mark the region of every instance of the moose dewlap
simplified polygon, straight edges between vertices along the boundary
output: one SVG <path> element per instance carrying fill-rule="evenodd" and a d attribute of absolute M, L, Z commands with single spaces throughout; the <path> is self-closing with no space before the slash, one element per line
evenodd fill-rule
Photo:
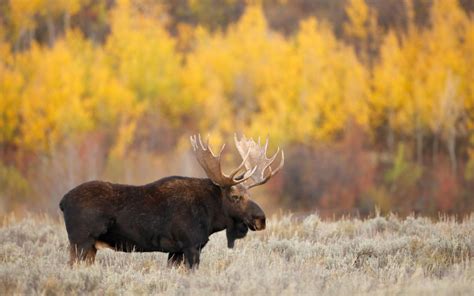
<path fill-rule="evenodd" d="M 184 262 L 190 269 L 198 265 L 201 251 L 208 241 L 211 234 L 225 229 L 229 248 L 233 248 L 235 240 L 244 237 L 249 229 L 253 231 L 265 229 L 265 214 L 258 204 L 250 199 L 249 189 L 265 183 L 284 166 L 284 154 L 282 150 L 280 163 L 275 170 L 271 166 L 280 152 L 279 148 L 272 157 L 267 158 L 268 138 L 264 146 L 251 139 L 234 137 L 236 147 L 242 158 L 241 164 L 228 175 L 222 173 L 220 160 L 224 145 L 216 156 L 207 142 L 203 144 L 201 136 L 191 136 L 191 144 L 197 160 L 209 178 L 196 178 L 177 176 L 170 176 L 142 186 L 123 185 L 100 181 L 92 181 L 81 184 L 64 195 L 59 206 L 63 212 L 70 245 L 70 264 L 80 261 L 94 263 L 97 248 L 108 247 L 118 251 L 155 252 L 168 252 L 168 264 L 180 264 Z"/>

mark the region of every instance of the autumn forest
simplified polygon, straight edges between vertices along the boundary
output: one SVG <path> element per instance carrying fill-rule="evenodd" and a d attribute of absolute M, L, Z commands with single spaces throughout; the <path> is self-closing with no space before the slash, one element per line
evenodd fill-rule
<path fill-rule="evenodd" d="M 58 201 L 66 191 L 86 180 L 100 179 L 133 184 L 143 184 L 168 175 L 205 176 L 190 151 L 189 136 L 194 133 L 209 134 L 213 148 L 226 142 L 225 163 L 228 169 L 239 161 L 232 140 L 235 132 L 253 137 L 269 137 L 271 153 L 279 147 L 285 150 L 286 162 L 284 169 L 264 188 L 255 190 L 254 197 L 269 211 L 319 212 L 321 216 L 368 215 L 375 211 L 405 214 L 418 213 L 435 217 L 442 213 L 464 215 L 474 211 L 474 2 L 469 0 L 335 0 L 295 1 L 273 0 L 252 1 L 138 0 L 0 0 L 0 212 L 35 210 L 57 212 Z"/>

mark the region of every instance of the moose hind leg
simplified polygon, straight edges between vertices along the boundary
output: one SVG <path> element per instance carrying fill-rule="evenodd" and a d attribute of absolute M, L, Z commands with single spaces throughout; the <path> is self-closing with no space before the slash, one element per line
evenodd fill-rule
<path fill-rule="evenodd" d="M 83 210 L 78 213 L 73 213 L 70 211 L 65 211 L 65 222 L 70 244 L 70 257 L 69 264 L 72 265 L 76 262 L 80 261 L 84 261 L 89 264 L 94 263 L 97 250 L 95 246 L 98 237 L 104 233 L 106 233 L 111 224 L 111 220 L 98 214 L 93 211 Z"/>
<path fill-rule="evenodd" d="M 193 269 L 198 267 L 200 262 L 200 250 L 194 247 L 192 247 L 184 250 L 184 254 L 186 266 L 190 269 Z"/>
<path fill-rule="evenodd" d="M 93 263 L 94 263 L 97 250 L 94 245 L 93 241 L 90 242 L 81 244 L 75 244 L 71 243 L 69 248 L 70 254 L 69 265 L 73 265 L 76 263 L 80 262 L 84 262 L 89 265 Z"/>
<path fill-rule="evenodd" d="M 184 253 L 182 252 L 170 252 L 168 256 L 168 265 L 169 267 L 182 265 L 184 261 Z"/>

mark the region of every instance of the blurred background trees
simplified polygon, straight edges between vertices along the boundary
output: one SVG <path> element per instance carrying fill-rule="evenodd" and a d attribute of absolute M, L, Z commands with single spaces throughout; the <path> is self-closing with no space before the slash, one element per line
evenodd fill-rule
<path fill-rule="evenodd" d="M 265 207 L 273 210 L 320 211 L 323 215 L 368 214 L 376 207 L 385 212 L 436 214 L 442 212 L 464 214 L 474 210 L 474 2 L 469 0 L 385 0 L 309 0 L 293 1 L 271 0 L 252 1 L 236 0 L 215 1 L 87 0 L 0 0 L 0 212 L 25 209 L 57 210 L 57 202 L 66 191 L 83 181 L 100 178 L 117 182 L 144 183 L 169 174 L 203 175 L 189 151 L 188 136 L 194 132 L 211 133 L 213 145 L 231 141 L 234 131 L 256 137 L 269 135 L 273 151 L 278 143 L 287 151 L 288 159 L 284 172 L 256 196 Z M 228 149 L 225 161 L 229 167 L 237 156 Z"/>

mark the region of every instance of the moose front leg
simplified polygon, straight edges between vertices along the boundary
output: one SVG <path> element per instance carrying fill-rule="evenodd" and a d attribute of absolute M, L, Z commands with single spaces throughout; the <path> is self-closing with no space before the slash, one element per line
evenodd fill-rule
<path fill-rule="evenodd" d="M 170 252 L 168 256 L 168 265 L 169 267 L 182 265 L 181 264 L 184 262 L 184 253 L 182 252 Z"/>
<path fill-rule="evenodd" d="M 192 247 L 191 247 L 184 250 L 184 256 L 186 265 L 189 269 L 193 269 L 198 267 L 200 262 L 200 248 Z"/>
<path fill-rule="evenodd" d="M 72 266 L 76 263 L 82 262 L 86 262 L 87 265 L 92 265 L 90 264 L 94 263 L 97 250 L 93 244 L 91 243 L 77 244 L 73 244 L 71 243 L 69 247 L 70 254 L 69 265 Z"/>

